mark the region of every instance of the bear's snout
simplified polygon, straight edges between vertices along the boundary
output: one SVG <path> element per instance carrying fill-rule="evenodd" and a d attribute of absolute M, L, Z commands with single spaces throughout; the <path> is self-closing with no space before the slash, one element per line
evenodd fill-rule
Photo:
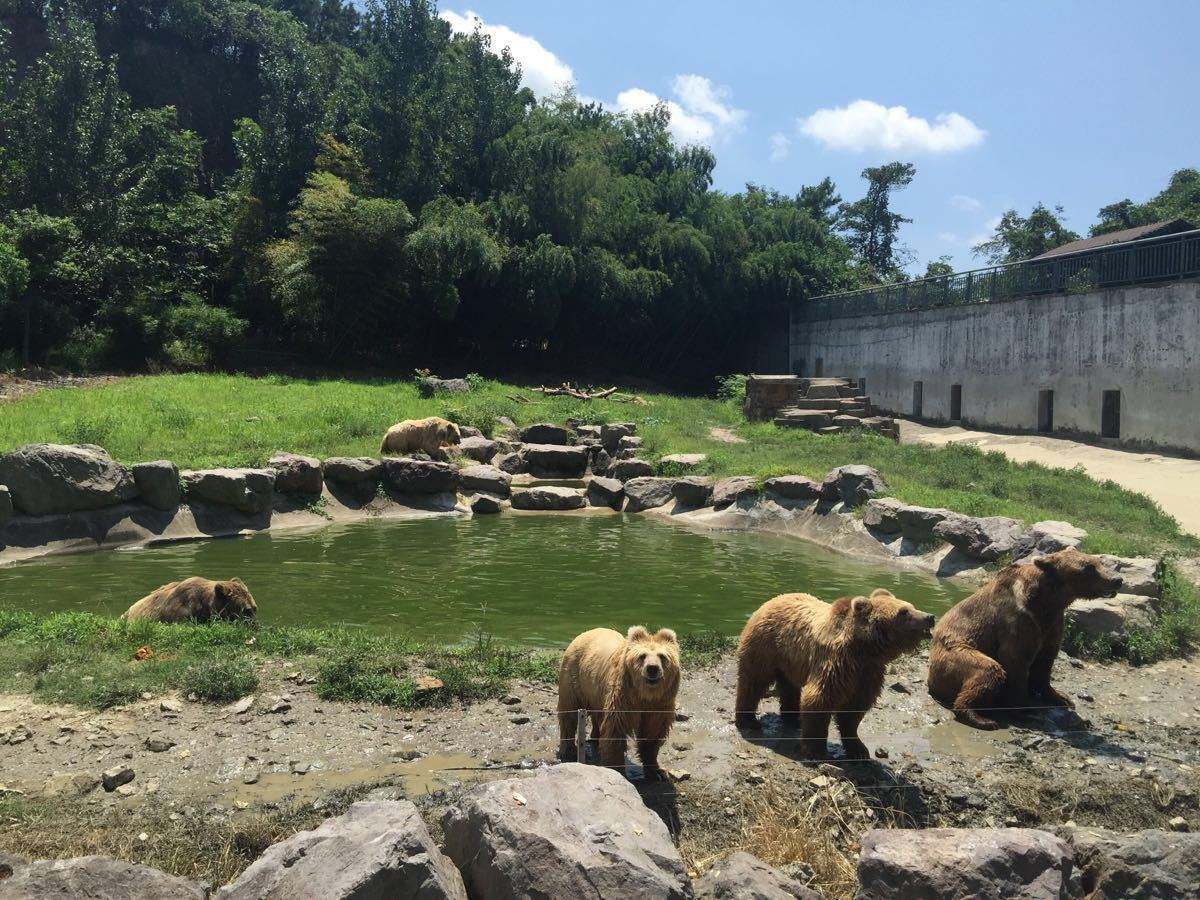
<path fill-rule="evenodd" d="M 923 630 L 927 633 L 931 632 L 935 624 L 935 617 L 931 614 L 925 614 L 922 621 Z"/>
<path fill-rule="evenodd" d="M 650 662 L 645 665 L 643 669 L 644 676 L 648 682 L 655 683 L 662 678 L 662 667 L 656 663 Z"/>

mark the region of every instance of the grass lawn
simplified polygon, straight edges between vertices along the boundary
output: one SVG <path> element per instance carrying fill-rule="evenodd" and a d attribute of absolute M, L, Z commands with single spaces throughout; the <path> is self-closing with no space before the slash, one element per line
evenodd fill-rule
<path fill-rule="evenodd" d="M 969 447 L 902 446 L 871 434 L 819 436 L 805 431 L 745 422 L 737 405 L 712 399 L 645 394 L 646 406 L 604 400 L 584 402 L 562 397 L 545 397 L 512 385 L 488 381 L 468 395 L 423 399 L 408 380 L 351 380 L 190 374 L 136 377 L 98 388 L 46 390 L 0 407 L 0 453 L 27 442 L 96 443 L 125 463 L 166 458 L 183 468 L 260 465 L 277 449 L 322 456 L 376 454 L 382 433 L 397 420 L 439 414 L 490 432 L 496 416 L 505 415 L 520 424 L 576 418 L 591 422 L 635 420 L 646 443 L 646 458 L 674 452 L 706 452 L 712 475 L 754 475 L 801 474 L 818 478 L 835 466 L 854 462 L 874 466 L 887 478 L 891 494 L 905 501 L 979 515 L 1007 515 L 1029 522 L 1047 519 L 1064 519 L 1090 531 L 1084 549 L 1127 555 L 1200 554 L 1200 544 L 1146 496 L 1091 479 L 1086 473 L 1012 462 L 999 453 L 984 453 Z M 743 444 L 721 443 L 708 435 L 713 426 L 731 429 L 748 441 Z"/>

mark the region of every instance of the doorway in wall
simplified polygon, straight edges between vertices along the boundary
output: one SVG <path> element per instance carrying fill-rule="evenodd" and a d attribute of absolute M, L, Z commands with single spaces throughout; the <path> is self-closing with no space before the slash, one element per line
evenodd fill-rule
<path fill-rule="evenodd" d="M 1048 433 L 1054 431 L 1054 391 L 1051 389 L 1039 390 L 1038 397 L 1038 431 Z"/>
<path fill-rule="evenodd" d="M 792 374 L 801 377 L 805 375 L 806 363 L 806 359 L 800 358 L 793 363 L 793 370 Z"/>
<path fill-rule="evenodd" d="M 950 419 L 953 421 L 960 421 L 962 417 L 961 405 L 962 401 L 962 385 L 956 384 L 951 386 L 950 409 Z"/>
<path fill-rule="evenodd" d="M 815 363 L 814 377 L 823 377 L 823 357 L 817 357 Z"/>
<path fill-rule="evenodd" d="M 1107 438 L 1120 439 L 1121 392 L 1117 390 L 1104 390 L 1102 397 L 1102 410 L 1101 433 L 1102 437 Z"/>
<path fill-rule="evenodd" d="M 913 385 L 913 410 L 912 414 L 914 418 L 921 418 L 923 415 L 923 381 L 915 381 Z"/>

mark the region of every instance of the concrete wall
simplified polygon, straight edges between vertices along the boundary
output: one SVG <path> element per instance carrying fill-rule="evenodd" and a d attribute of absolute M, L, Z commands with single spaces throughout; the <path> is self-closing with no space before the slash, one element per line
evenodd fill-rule
<path fill-rule="evenodd" d="M 1032 431 L 1038 428 L 1039 390 L 1053 390 L 1054 432 L 1100 437 L 1103 391 L 1120 390 L 1120 442 L 1138 446 L 1154 446 L 1200 452 L 1200 282 L 1193 280 L 1113 289 L 1070 296 L 1042 296 L 964 307 L 810 322 L 794 317 L 790 325 L 790 369 L 793 374 L 813 375 L 819 358 L 824 374 L 866 379 L 866 389 L 876 406 L 903 415 L 913 415 L 914 382 L 923 381 L 923 418 L 949 420 L 952 385 L 962 385 L 962 420 L 966 424 Z"/>

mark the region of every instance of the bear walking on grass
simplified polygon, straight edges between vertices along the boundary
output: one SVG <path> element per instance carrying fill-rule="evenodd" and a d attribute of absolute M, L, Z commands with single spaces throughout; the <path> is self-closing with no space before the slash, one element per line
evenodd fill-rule
<path fill-rule="evenodd" d="M 422 452 L 436 459 L 446 459 L 444 447 L 459 444 L 461 440 L 461 434 L 458 425 L 441 417 L 429 417 L 421 420 L 405 420 L 390 427 L 383 438 L 380 452 L 395 454 Z"/>
<path fill-rule="evenodd" d="M 656 759 L 674 721 L 680 677 L 679 647 L 675 633 L 665 628 L 652 635 L 643 626 L 632 626 L 624 636 L 612 629 L 597 628 L 577 636 L 566 649 L 559 671 L 560 758 L 565 761 L 575 761 L 576 710 L 584 709 L 590 713 L 593 741 L 598 741 L 598 756 L 603 765 L 619 768 L 624 766 L 627 737 L 636 737 L 638 753 L 646 778 L 655 781 L 663 775 Z"/>
<path fill-rule="evenodd" d="M 245 584 L 239 579 L 216 581 L 198 577 L 193 577 L 182 581 L 166 584 L 132 605 L 120 618 L 127 620 L 145 619 L 168 623 L 175 623 L 187 621 L 208 622 L 214 618 L 233 619 L 247 619 L 256 617 L 257 606 Z"/>
<path fill-rule="evenodd" d="M 880 588 L 867 597 L 843 597 L 830 604 L 808 594 L 784 594 L 766 602 L 751 616 L 740 637 L 735 715 L 739 729 L 756 729 L 758 706 L 772 684 L 776 684 L 783 724 L 801 729 L 801 753 L 812 760 L 827 757 L 826 739 L 831 718 L 835 718 L 846 758 L 869 759 L 869 751 L 857 734 L 858 725 L 881 693 L 887 664 L 918 645 L 929 633 L 935 618 Z"/>
<path fill-rule="evenodd" d="M 978 591 L 961 601 L 945 614 L 933 632 L 927 681 L 930 694 L 964 723 L 983 729 L 998 729 L 1000 723 L 981 713 L 990 709 L 1043 706 L 1068 707 L 1074 704 L 1050 685 L 1051 669 L 1062 645 L 1065 609 L 1077 598 L 1111 595 L 1120 587 L 1121 579 L 1108 572 L 1101 558 L 1070 549 L 1037 558 L 1030 563 L 1009 565 Z"/>

